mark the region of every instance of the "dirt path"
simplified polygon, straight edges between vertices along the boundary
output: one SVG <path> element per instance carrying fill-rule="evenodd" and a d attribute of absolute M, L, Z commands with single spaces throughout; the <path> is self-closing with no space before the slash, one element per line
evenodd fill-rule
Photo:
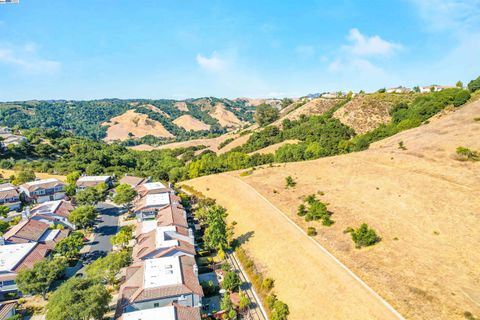
<path fill-rule="evenodd" d="M 213 177 L 203 177 L 187 183 L 206 195 L 218 199 L 218 202 L 229 210 L 229 220 L 238 222 L 235 228 L 236 235 L 246 238 L 245 247 L 267 274 L 275 279 L 275 290 L 279 298 L 283 300 L 289 305 L 291 313 L 289 319 L 404 319 L 395 310 L 319 244 L 310 238 L 282 212 L 250 186 L 238 179 L 228 175 L 221 175 Z"/>

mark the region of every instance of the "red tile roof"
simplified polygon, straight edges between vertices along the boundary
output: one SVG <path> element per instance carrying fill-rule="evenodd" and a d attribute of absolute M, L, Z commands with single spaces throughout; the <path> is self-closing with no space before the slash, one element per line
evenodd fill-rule
<path fill-rule="evenodd" d="M 49 244 L 38 244 L 13 270 L 13 271 L 17 272 L 23 269 L 28 268 L 32 268 L 35 263 L 45 258 L 51 250 L 51 245 Z"/>
<path fill-rule="evenodd" d="M 0 305 L 0 320 L 3 320 L 8 319 L 7 316 L 11 316 L 9 314 L 13 308 L 14 309 L 16 307 L 17 303 L 16 301 L 12 302 L 2 302 Z"/>
<path fill-rule="evenodd" d="M 196 308 L 181 306 L 177 304 L 174 304 L 176 313 L 176 320 L 200 320 L 201 318 L 200 308 Z"/>
<path fill-rule="evenodd" d="M 119 181 L 121 185 L 122 184 L 127 184 L 131 186 L 132 188 L 136 188 L 137 187 L 148 180 L 148 178 L 144 178 L 132 176 L 125 176 Z"/>
<path fill-rule="evenodd" d="M 49 225 L 43 222 L 35 220 L 30 219 L 28 220 L 22 221 L 4 234 L 4 238 L 8 241 L 14 243 L 19 243 L 34 242 L 38 241 L 45 232 L 45 231 L 49 229 Z"/>

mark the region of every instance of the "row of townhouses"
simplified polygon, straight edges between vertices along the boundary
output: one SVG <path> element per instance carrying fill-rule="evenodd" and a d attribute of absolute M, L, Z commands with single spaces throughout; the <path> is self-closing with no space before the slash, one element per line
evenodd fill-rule
<path fill-rule="evenodd" d="M 161 183 L 133 177 L 125 177 L 119 182 L 129 184 L 137 190 L 138 195 L 134 202 L 133 210 L 136 215 L 136 242 L 132 251 L 133 262 L 124 272 L 124 281 L 120 288 L 119 297 L 116 312 L 116 318 L 126 320 L 151 320 L 155 319 L 174 320 L 196 320 L 201 319 L 200 310 L 203 292 L 198 279 L 198 270 L 195 260 L 195 254 L 194 235 L 187 222 L 187 214 L 173 190 Z"/>
<path fill-rule="evenodd" d="M 15 279 L 19 271 L 25 268 L 32 268 L 34 264 L 48 256 L 53 250 L 58 242 L 68 236 L 68 234 L 76 227 L 68 222 L 68 215 L 73 211 L 73 207 L 70 202 L 64 200 L 50 201 L 34 206 L 31 211 L 27 210 L 22 213 L 22 220 L 0 237 L 0 301 L 9 298 L 18 294 L 18 290 Z M 61 224 L 67 228 L 61 229 L 51 228 L 52 225 Z"/>

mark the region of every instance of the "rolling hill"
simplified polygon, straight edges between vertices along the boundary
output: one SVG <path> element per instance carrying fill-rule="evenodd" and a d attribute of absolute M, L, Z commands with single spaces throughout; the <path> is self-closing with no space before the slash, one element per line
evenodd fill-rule
<path fill-rule="evenodd" d="M 337 319 L 383 319 L 392 317 L 368 293 L 360 293 L 357 279 L 345 275 L 319 247 L 312 247 L 308 236 L 301 231 L 313 225 L 319 233 L 312 238 L 336 257 L 407 319 L 464 319 L 465 311 L 480 317 L 480 258 L 478 230 L 480 223 L 480 162 L 458 161 L 455 149 L 460 146 L 480 151 L 480 122 L 473 119 L 480 119 L 480 100 L 450 112 L 428 123 L 375 143 L 369 150 L 310 161 L 289 163 L 257 168 L 248 176 L 234 172 L 202 177 L 184 183 L 215 199 L 229 210 L 229 219 L 236 222 L 236 235 L 250 235 L 244 246 L 266 273 L 276 279 L 275 286 L 278 296 L 289 305 L 292 319 L 320 318 Z M 327 204 L 335 224 L 327 228 L 316 222 L 306 222 L 295 213 L 304 196 L 314 193 Z M 363 222 L 375 229 L 381 238 L 380 243 L 365 249 L 356 249 L 348 233 L 343 232 L 349 227 L 357 227 Z M 297 183 L 294 188 L 285 189 L 286 176 L 292 176 Z"/>

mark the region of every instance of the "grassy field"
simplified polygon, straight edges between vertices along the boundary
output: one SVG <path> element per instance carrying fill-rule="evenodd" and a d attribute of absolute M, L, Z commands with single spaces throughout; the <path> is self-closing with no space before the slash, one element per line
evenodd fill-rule
<path fill-rule="evenodd" d="M 59 175 L 55 175 L 44 173 L 35 173 L 36 177 L 40 179 L 56 178 L 62 181 L 66 181 L 66 176 Z M 0 175 L 1 175 L 5 178 L 7 178 L 13 175 L 15 175 L 19 172 L 13 171 L 15 170 L 0 169 Z"/>
<path fill-rule="evenodd" d="M 454 151 L 459 145 L 480 151 L 480 122 L 473 120 L 480 116 L 480 102 L 475 102 L 419 128 L 410 130 L 375 144 L 371 149 L 363 152 L 299 163 L 292 163 L 257 169 L 250 176 L 240 177 L 238 172 L 200 178 L 186 182 L 208 196 L 214 197 L 231 212 L 230 219 L 237 221 L 237 235 L 253 233 L 246 243 L 247 250 L 277 282 L 276 289 L 280 298 L 290 305 L 293 319 L 358 319 L 385 318 L 377 301 L 362 293 L 353 280 L 339 275 L 338 267 L 322 261 L 322 252 L 291 227 L 278 210 L 284 213 L 304 231 L 309 226 L 315 226 L 319 234 L 313 238 L 357 274 L 408 319 L 464 319 L 464 312 L 470 312 L 480 318 L 480 214 L 480 162 L 459 162 Z M 334 225 L 327 228 L 316 222 L 307 223 L 295 214 L 302 197 L 315 192 L 333 213 Z M 382 241 L 373 247 L 359 250 L 355 248 L 349 234 L 342 233 L 348 227 L 356 227 L 365 222 L 374 227 Z M 291 175 L 297 183 L 295 188 L 285 189 L 285 177 Z M 402 140 L 404 148 L 398 146 Z M 269 206 L 266 200 L 275 206 Z"/>

